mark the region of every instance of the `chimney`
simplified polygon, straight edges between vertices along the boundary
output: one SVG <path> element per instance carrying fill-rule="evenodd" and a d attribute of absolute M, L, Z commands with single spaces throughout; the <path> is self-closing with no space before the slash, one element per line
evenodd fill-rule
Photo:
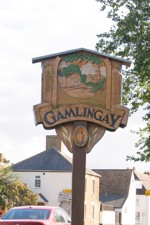
<path fill-rule="evenodd" d="M 134 166 L 132 170 L 135 171 L 136 169 Z"/>
<path fill-rule="evenodd" d="M 46 138 L 46 150 L 51 149 L 49 148 L 54 147 L 58 150 L 61 151 L 62 149 L 62 143 L 60 138 L 56 135 L 47 135 Z"/>

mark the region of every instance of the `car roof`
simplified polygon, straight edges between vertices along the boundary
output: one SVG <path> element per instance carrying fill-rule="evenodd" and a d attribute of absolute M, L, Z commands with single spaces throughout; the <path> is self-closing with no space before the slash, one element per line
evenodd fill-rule
<path fill-rule="evenodd" d="M 30 205 L 26 206 L 19 206 L 11 208 L 13 209 L 52 209 L 59 208 L 61 207 L 53 206 L 48 206 L 34 205 Z"/>

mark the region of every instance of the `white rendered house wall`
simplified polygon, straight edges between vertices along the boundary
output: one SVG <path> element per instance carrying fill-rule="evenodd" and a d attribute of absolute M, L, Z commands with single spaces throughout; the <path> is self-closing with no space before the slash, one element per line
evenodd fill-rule
<path fill-rule="evenodd" d="M 72 173 L 70 172 L 15 172 L 15 173 L 20 179 L 23 183 L 27 184 L 27 185 L 33 192 L 37 193 L 41 193 L 49 200 L 48 205 L 59 205 L 59 193 L 63 191 L 63 189 L 71 189 L 72 187 Z M 36 176 L 40 176 L 41 182 L 41 187 L 35 187 L 35 182 Z"/>

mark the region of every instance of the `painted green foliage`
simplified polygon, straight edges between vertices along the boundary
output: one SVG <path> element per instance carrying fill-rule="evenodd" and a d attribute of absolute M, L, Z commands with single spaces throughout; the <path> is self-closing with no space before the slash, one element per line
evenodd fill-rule
<path fill-rule="evenodd" d="M 103 89 L 106 81 L 106 78 L 104 78 L 99 82 L 98 83 L 86 82 L 86 85 L 93 87 L 92 90 L 93 93 L 97 93 L 98 91 Z"/>
<path fill-rule="evenodd" d="M 135 144 L 139 149 L 136 156 L 129 156 L 127 160 L 142 161 L 150 161 L 150 95 L 150 1 L 148 0 L 106 0 L 95 0 L 101 4 L 101 11 L 107 10 L 107 17 L 111 19 L 113 23 L 111 27 L 108 32 L 102 33 L 98 35 L 99 40 L 96 45 L 96 49 L 107 54 L 112 54 L 117 55 L 121 57 L 126 58 L 132 61 L 132 66 L 127 70 L 123 70 L 123 103 L 130 106 L 130 113 L 134 113 L 142 106 L 144 109 L 145 114 L 143 118 L 147 123 L 145 128 L 139 130 L 139 142 Z"/>
<path fill-rule="evenodd" d="M 69 65 L 63 68 L 58 70 L 58 76 L 62 77 L 66 77 L 67 78 L 73 74 L 79 74 L 81 78 L 81 83 L 85 85 L 93 87 L 92 88 L 91 92 L 96 93 L 100 90 L 104 88 L 105 83 L 106 79 L 104 78 L 99 82 L 98 83 L 88 82 L 86 80 L 86 74 L 82 74 L 80 69 L 79 65 L 75 64 L 73 64 L 74 61 L 80 60 L 89 61 L 94 64 L 94 63 L 97 64 L 97 65 L 102 63 L 102 62 L 101 58 L 95 55 L 90 54 L 86 53 L 78 53 L 74 54 L 71 54 L 64 57 L 64 61 L 67 62 L 71 62 L 72 64 Z"/>
<path fill-rule="evenodd" d="M 78 60 L 87 60 L 91 62 L 91 63 L 95 63 L 98 64 L 102 63 L 102 62 L 101 58 L 95 55 L 87 53 L 77 53 L 75 54 L 71 54 L 64 57 L 64 61 L 68 62 L 72 62 Z"/>
<path fill-rule="evenodd" d="M 78 65 L 74 64 L 70 64 L 69 66 L 63 68 L 63 73 L 62 74 L 66 77 L 68 77 L 73 74 L 76 73 L 80 75 L 81 75 L 81 71 Z"/>

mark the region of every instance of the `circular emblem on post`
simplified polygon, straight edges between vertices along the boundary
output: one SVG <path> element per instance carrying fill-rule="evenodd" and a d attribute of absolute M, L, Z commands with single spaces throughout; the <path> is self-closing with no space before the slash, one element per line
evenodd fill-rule
<path fill-rule="evenodd" d="M 74 132 L 73 137 L 75 143 L 78 147 L 82 147 L 87 144 L 88 140 L 88 133 L 86 128 L 81 126 L 80 126 L 76 127 L 76 128 Z"/>

